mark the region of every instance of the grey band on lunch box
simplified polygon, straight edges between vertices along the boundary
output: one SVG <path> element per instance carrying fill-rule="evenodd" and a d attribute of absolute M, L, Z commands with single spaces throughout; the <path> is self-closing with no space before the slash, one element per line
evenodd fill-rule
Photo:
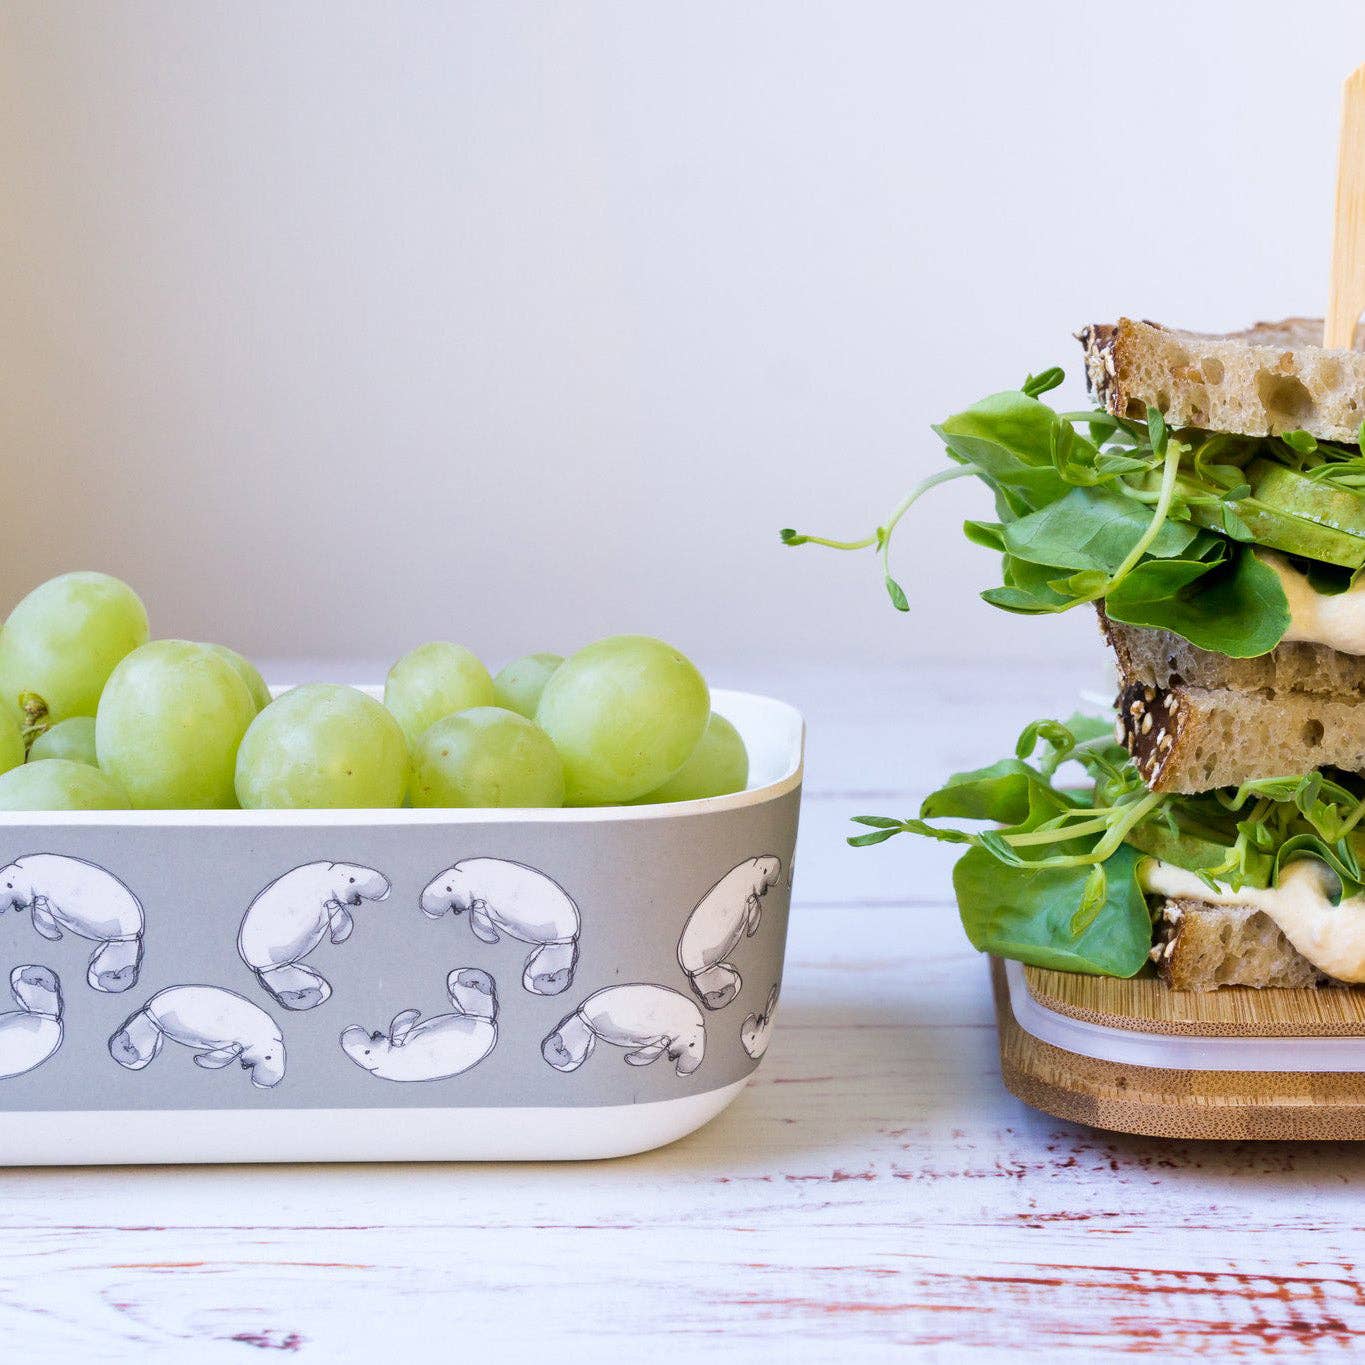
<path fill-rule="evenodd" d="M 800 789 L 736 809 L 583 823 L 534 820 L 329 824 L 6 825 L 0 835 L 0 1111 L 604 1106 L 675 1098 L 721 1088 L 748 1075 L 762 1056 L 780 988 Z"/>

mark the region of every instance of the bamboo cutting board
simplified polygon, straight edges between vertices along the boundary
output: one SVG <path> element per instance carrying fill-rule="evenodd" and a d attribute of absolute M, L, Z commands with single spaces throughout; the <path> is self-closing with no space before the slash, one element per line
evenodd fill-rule
<path fill-rule="evenodd" d="M 1020 1028 L 1011 1009 L 1003 962 L 991 960 L 1002 1073 L 1007 1088 L 1027 1104 L 1055 1116 L 1111 1131 L 1184 1139 L 1365 1140 L 1365 1074 L 1355 1072 L 1209 1071 L 1128 1065 L 1088 1058 L 1042 1042 Z M 1258 1002 L 1241 998 L 1257 992 L 1228 991 L 1229 1001 L 1217 1005 L 1210 996 L 1166 991 L 1167 1001 L 1154 1000 L 1155 992 L 1166 990 L 1153 978 L 1122 982 L 1029 970 L 1025 979 L 1038 1004 L 1087 1023 L 1172 1035 L 1287 1037 L 1365 1035 L 1365 1017 L 1353 991 L 1273 992 L 1281 996 L 1308 997 L 1303 1001 Z M 1291 1018 L 1294 1008 L 1303 1008 L 1302 1018 Z M 1318 996 L 1350 997 L 1330 1002 Z"/>
<path fill-rule="evenodd" d="M 1031 996 L 1042 1006 L 1068 1017 L 1108 1027 L 1177 1036 L 1232 1037 L 1365 1037 L 1365 989 L 1331 988 L 1312 990 L 1229 988 L 1206 992 L 1171 991 L 1149 969 L 1129 980 L 1051 971 L 1026 966 L 1025 976 Z"/>

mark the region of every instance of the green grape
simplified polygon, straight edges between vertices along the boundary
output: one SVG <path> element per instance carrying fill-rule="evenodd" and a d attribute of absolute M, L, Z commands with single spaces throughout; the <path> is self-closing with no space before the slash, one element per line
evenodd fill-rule
<path fill-rule="evenodd" d="M 229 662 L 246 684 L 258 712 L 271 703 L 272 697 L 269 689 L 257 668 L 244 656 L 223 645 L 208 643 L 205 647 Z"/>
<path fill-rule="evenodd" d="M 116 782 L 105 773 L 87 764 L 56 758 L 33 761 L 0 775 L 0 811 L 128 810 L 131 803 Z"/>
<path fill-rule="evenodd" d="M 29 725 L 41 727 L 72 716 L 95 716 L 103 688 L 118 662 L 149 639 L 146 609 L 132 589 L 117 579 L 96 572 L 70 573 L 42 584 L 18 603 L 0 630 L 0 704 L 15 709 Z"/>
<path fill-rule="evenodd" d="M 393 666 L 385 682 L 384 703 L 399 723 L 410 745 L 415 745 L 427 728 L 449 715 L 475 707 L 493 705 L 495 701 L 493 682 L 485 666 L 469 649 L 447 642 L 431 642 L 412 650 Z"/>
<path fill-rule="evenodd" d="M 499 707 L 513 711 L 528 719 L 534 719 L 540 698 L 549 679 L 564 661 L 562 656 L 552 653 L 535 653 L 521 658 L 505 666 L 493 679 L 496 703 Z"/>
<path fill-rule="evenodd" d="M 410 764 L 408 747 L 398 722 L 381 704 L 353 687 L 331 684 L 313 684 L 293 689 L 267 706 L 252 723 L 237 755 L 236 790 L 243 809 L 291 809 L 396 808 L 402 805 L 408 783 Z"/>
<path fill-rule="evenodd" d="M 712 712 L 701 740 L 683 766 L 658 788 L 639 799 L 640 805 L 711 798 L 744 790 L 748 779 L 749 760 L 744 741 L 730 721 Z"/>
<path fill-rule="evenodd" d="M 616 636 L 591 644 L 568 659 L 551 677 L 542 695 L 535 720 L 553 739 L 564 763 L 567 805 L 592 805 L 628 802 L 658 787 L 684 764 L 701 739 L 710 713 L 709 692 L 703 676 L 683 654 L 659 640 L 641 636 Z"/>
<path fill-rule="evenodd" d="M 60 722 L 37 737 L 30 748 L 29 761 L 62 759 L 98 767 L 95 735 L 96 723 L 93 717 L 73 717 Z"/>
<path fill-rule="evenodd" d="M 429 727 L 415 749 L 411 794 L 414 807 L 478 807 L 531 808 L 562 806 L 564 797 L 563 764 L 551 739 L 536 724 L 515 712 L 499 707 L 477 707 L 449 716 Z"/>
<path fill-rule="evenodd" d="M 0 775 L 24 763 L 25 759 L 25 745 L 23 735 L 17 715 L 4 708 L 0 708 Z"/>
<path fill-rule="evenodd" d="M 177 640 L 159 640 L 135 650 L 117 666 L 107 684 L 96 716 L 96 746 L 100 767 L 121 785 L 137 809 L 214 809 L 235 807 L 234 778 L 237 750 L 257 711 L 246 684 L 233 666 L 207 645 Z"/>

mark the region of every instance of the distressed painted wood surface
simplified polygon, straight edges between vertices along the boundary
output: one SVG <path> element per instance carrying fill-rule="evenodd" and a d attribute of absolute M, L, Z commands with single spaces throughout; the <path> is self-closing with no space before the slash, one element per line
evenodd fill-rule
<path fill-rule="evenodd" d="M 787 979 L 775 1037 L 763 1068 L 735 1105 L 709 1128 L 667 1150 L 620 1162 L 573 1166 L 246 1167 L 0 1171 L 0 1359 L 22 1361 L 451 1361 L 828 1360 L 1015 1359 L 1025 1352 L 1072 1360 L 1348 1356 L 1365 1325 L 1365 1146 L 1184 1143 L 1114 1137 L 1032 1113 L 1001 1089 L 986 965 L 966 947 L 946 898 L 951 851 L 899 841 L 861 852 L 842 846 L 848 814 L 901 809 L 946 769 L 994 760 L 1024 719 L 1067 710 L 1075 684 L 1050 672 L 1014 674 L 1004 701 L 987 676 L 928 670 L 856 681 L 832 672 L 751 680 L 803 703 L 812 723 L 810 792 L 803 823 Z"/>

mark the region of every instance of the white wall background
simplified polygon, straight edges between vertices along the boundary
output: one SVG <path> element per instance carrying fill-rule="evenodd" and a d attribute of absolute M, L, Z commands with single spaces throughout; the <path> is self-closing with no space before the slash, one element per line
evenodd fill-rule
<path fill-rule="evenodd" d="M 196 4 L 50 0 L 0 8 L 0 453 L 7 480 L 0 591 L 7 599 L 64 567 L 106 567 L 143 589 L 158 633 L 218 638 L 264 656 L 389 656 L 429 636 L 463 640 L 493 659 L 627 629 L 668 636 L 715 670 L 756 655 L 882 659 L 1094 652 L 1090 620 L 1017 621 L 975 601 L 996 565 L 960 538 L 960 520 L 986 507 L 980 489 L 952 485 L 905 523 L 897 563 L 915 610 L 901 619 L 884 602 L 873 560 L 779 546 L 781 525 L 848 535 L 869 528 L 938 458 L 927 423 L 1032 369 L 1076 361 L 1073 328 L 1124 312 L 1211 329 L 1323 307 L 1340 80 L 1365 54 L 1365 5 L 1342 3 L 858 3 L 380 3 Z"/>

